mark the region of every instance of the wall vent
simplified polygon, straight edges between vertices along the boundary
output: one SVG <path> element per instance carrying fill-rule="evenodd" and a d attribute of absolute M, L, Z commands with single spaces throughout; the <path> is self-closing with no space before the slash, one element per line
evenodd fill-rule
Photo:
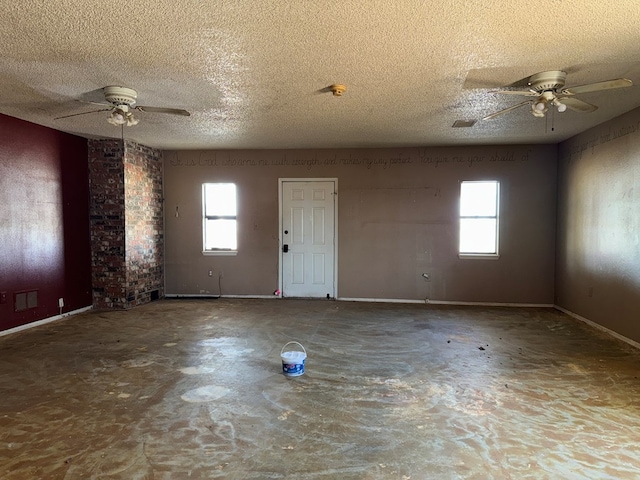
<path fill-rule="evenodd" d="M 17 292 L 14 298 L 15 312 L 38 308 L 38 291 L 36 290 L 31 291 Z"/>

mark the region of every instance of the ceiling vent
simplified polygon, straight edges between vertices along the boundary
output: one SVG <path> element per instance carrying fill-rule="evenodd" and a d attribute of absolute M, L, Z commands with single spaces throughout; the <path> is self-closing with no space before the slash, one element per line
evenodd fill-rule
<path fill-rule="evenodd" d="M 453 123 L 452 127 L 455 128 L 468 128 L 473 126 L 476 122 L 475 120 L 457 120 Z"/>

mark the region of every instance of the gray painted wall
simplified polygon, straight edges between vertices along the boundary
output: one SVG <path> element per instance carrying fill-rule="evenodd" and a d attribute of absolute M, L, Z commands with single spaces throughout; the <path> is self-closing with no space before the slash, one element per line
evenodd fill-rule
<path fill-rule="evenodd" d="M 556 295 L 556 303 L 560 306 L 640 343 L 640 108 L 632 112 L 600 125 L 561 144 L 559 151 L 559 187 Z"/>
<path fill-rule="evenodd" d="M 554 295 L 555 227 L 557 156 L 557 146 L 481 147 L 320 150 L 206 151 L 165 151 L 164 180 L 165 195 L 166 269 L 166 294 L 218 294 L 220 286 L 223 295 L 271 295 L 278 286 L 279 233 L 278 228 L 278 178 L 338 178 L 338 298 L 351 298 L 518 303 L 553 304 Z M 457 254 L 459 181 L 497 178 L 501 183 L 500 256 L 498 260 L 459 259 Z M 232 257 L 202 256 L 201 184 L 206 182 L 232 182 L 237 184 L 239 197 L 239 253 Z M 431 282 L 420 277 L 423 272 L 431 273 Z"/>

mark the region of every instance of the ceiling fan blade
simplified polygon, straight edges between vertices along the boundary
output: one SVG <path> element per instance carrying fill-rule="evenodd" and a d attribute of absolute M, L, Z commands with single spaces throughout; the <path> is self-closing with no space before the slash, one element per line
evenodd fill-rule
<path fill-rule="evenodd" d="M 506 113 L 516 109 L 522 106 L 532 104 L 533 102 L 534 101 L 528 100 L 512 106 L 489 115 L 483 118 L 482 120 L 490 120 Z"/>
<path fill-rule="evenodd" d="M 598 109 L 598 107 L 594 105 L 572 97 L 560 97 L 559 100 L 562 104 L 566 105 L 569 109 L 579 112 L 587 113 L 592 112 Z"/>
<path fill-rule="evenodd" d="M 490 93 L 499 94 L 515 95 L 528 96 L 537 96 L 541 95 L 537 92 L 530 90 L 502 90 L 498 91 L 494 91 Z"/>
<path fill-rule="evenodd" d="M 111 108 L 105 108 L 107 109 L 94 110 L 86 112 L 77 113 L 63 116 L 55 117 L 54 120 L 62 119 L 77 116 L 89 114 L 94 113 L 110 111 L 113 109 Z"/>
<path fill-rule="evenodd" d="M 182 109 L 166 108 L 160 107 L 140 106 L 136 106 L 135 109 L 143 112 L 156 113 L 163 113 L 179 115 L 186 116 L 190 116 L 190 112 Z"/>
<path fill-rule="evenodd" d="M 596 91 L 628 87 L 633 85 L 633 81 L 623 78 L 614 79 L 600 82 L 571 87 L 562 90 L 561 93 L 565 95 L 572 95 Z"/>
<path fill-rule="evenodd" d="M 113 105 L 106 103 L 94 102 L 92 101 L 76 100 L 77 101 L 80 103 L 93 105 L 110 107 Z"/>

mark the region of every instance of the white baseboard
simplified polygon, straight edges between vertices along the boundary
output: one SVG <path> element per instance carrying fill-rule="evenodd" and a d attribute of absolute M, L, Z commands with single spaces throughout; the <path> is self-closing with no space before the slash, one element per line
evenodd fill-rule
<path fill-rule="evenodd" d="M 211 294 L 165 294 L 163 298 L 181 299 L 179 298 L 196 299 L 210 299 L 227 298 L 250 299 L 278 299 L 282 297 L 274 295 L 224 295 L 220 296 Z"/>
<path fill-rule="evenodd" d="M 447 305 L 460 306 L 475 306 L 498 307 L 516 307 L 539 308 L 553 308 L 554 304 L 542 304 L 520 303 L 507 303 L 485 302 L 444 301 L 427 299 L 423 300 L 401 299 L 366 298 L 357 298 L 341 297 L 337 299 L 343 301 L 366 302 L 391 303 L 420 304 Z"/>
<path fill-rule="evenodd" d="M 338 297 L 337 300 L 340 301 L 363 302 L 376 303 L 393 303 L 416 304 L 423 304 L 426 302 L 423 300 L 399 299 L 377 298 L 366 298 Z"/>
<path fill-rule="evenodd" d="M 222 298 L 227 298 L 248 299 L 278 299 L 282 298 L 282 297 L 274 295 L 223 295 Z"/>
<path fill-rule="evenodd" d="M 640 343 L 626 337 L 616 332 L 593 321 L 579 315 L 564 308 L 554 304 L 554 308 L 578 320 L 587 324 L 592 327 L 604 332 L 640 350 Z"/>
<path fill-rule="evenodd" d="M 89 306 L 83 308 L 72 311 L 37 321 L 18 326 L 4 331 L 0 331 L 0 336 L 3 336 L 15 333 L 35 327 L 40 326 L 57 321 L 70 316 L 79 314 L 90 310 L 94 307 Z"/>
<path fill-rule="evenodd" d="M 546 304 L 524 303 L 512 303 L 490 302 L 475 302 L 453 301 L 447 301 L 431 300 L 427 299 L 425 303 L 437 305 L 445 305 L 468 306 L 500 307 L 532 308 L 552 308 L 555 306 L 552 304 Z"/>
<path fill-rule="evenodd" d="M 513 303 L 485 302 L 444 301 L 425 299 L 426 300 L 406 299 L 380 298 L 355 297 L 337 297 L 336 301 L 366 302 L 364 303 L 390 303 L 413 304 L 425 304 L 442 305 L 465 306 L 504 307 L 531 308 L 555 308 L 554 304 Z M 165 294 L 165 298 L 192 298 L 196 299 L 200 298 L 204 299 L 211 298 L 266 299 L 278 299 L 282 297 L 273 295 L 224 295 L 220 297 L 216 295 L 206 294 Z M 284 297 L 285 298 L 296 298 L 294 297 Z"/>

